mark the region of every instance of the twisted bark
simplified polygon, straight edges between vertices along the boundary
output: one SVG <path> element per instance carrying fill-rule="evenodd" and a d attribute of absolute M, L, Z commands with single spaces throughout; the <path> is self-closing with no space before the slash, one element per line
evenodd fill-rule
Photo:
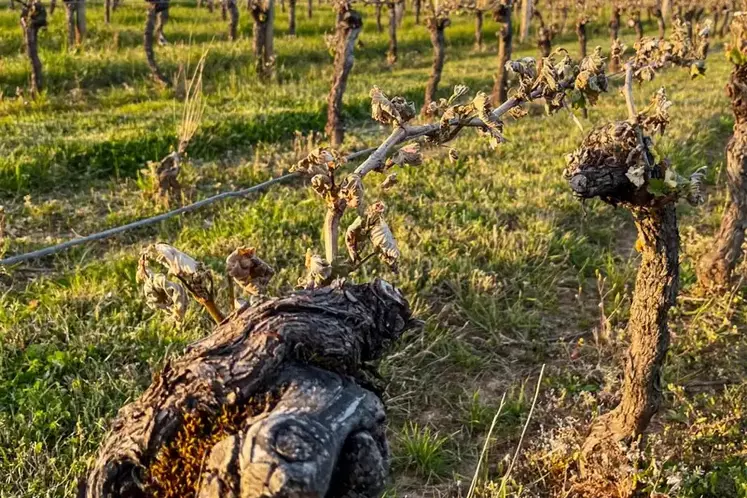
<path fill-rule="evenodd" d="M 332 84 L 327 100 L 328 107 L 327 112 L 327 120 L 325 131 L 333 147 L 337 147 L 342 144 L 344 137 L 344 124 L 342 116 L 343 99 L 349 75 L 354 63 L 354 48 L 362 27 L 362 19 L 360 14 L 353 10 L 347 10 L 340 15 L 341 18 L 337 24 L 335 39 L 336 43 L 333 66 L 334 68 Z"/>
<path fill-rule="evenodd" d="M 584 454 L 588 456 L 602 445 L 635 437 L 643 433 L 661 404 L 661 371 L 670 340 L 667 318 L 668 311 L 675 303 L 678 290 L 679 267 L 678 263 L 679 239 L 675 204 L 670 202 L 662 206 L 650 207 L 636 207 L 632 209 L 637 229 L 642 258 L 636 281 L 628 326 L 630 344 L 625 365 L 622 398 L 620 403 L 615 409 L 599 418 L 594 425 L 584 446 Z"/>
<path fill-rule="evenodd" d="M 307 5 L 307 18 L 310 19 L 312 18 L 313 14 L 313 0 L 308 0 Z"/>
<path fill-rule="evenodd" d="M 425 98 L 424 105 L 421 111 L 424 115 L 428 114 L 429 105 L 435 100 L 438 87 L 442 74 L 445 56 L 445 38 L 444 34 L 445 28 L 451 24 L 449 18 L 430 17 L 427 21 L 427 26 L 430 34 L 430 38 L 433 49 L 433 62 L 430 76 L 425 89 Z"/>
<path fill-rule="evenodd" d="M 43 80 L 42 65 L 38 53 L 38 34 L 39 30 L 47 26 L 47 20 L 46 11 L 43 5 L 39 1 L 35 1 L 28 6 L 22 7 L 20 22 L 23 30 L 26 53 L 29 59 L 31 67 L 31 72 L 30 89 L 32 95 L 37 95 L 41 90 L 43 86 Z"/>
<path fill-rule="evenodd" d="M 421 8 L 421 0 L 413 0 L 414 6 L 415 24 L 420 24 Z"/>
<path fill-rule="evenodd" d="M 712 250 L 701 259 L 697 267 L 698 280 L 701 285 L 713 288 L 726 286 L 730 284 L 734 270 L 742 255 L 742 247 L 747 227 L 747 94 L 745 90 L 747 83 L 747 65 L 736 65 L 731 74 L 727 89 L 735 119 L 733 134 L 726 148 L 727 164 L 727 186 L 729 194 L 729 202 L 723 215 L 720 227 L 715 239 Z"/>
<path fill-rule="evenodd" d="M 110 24 L 111 18 L 112 5 L 112 1 L 110 0 L 105 0 L 104 5 L 105 9 L 104 10 L 104 19 L 106 25 Z"/>
<path fill-rule="evenodd" d="M 382 10 L 382 2 L 376 2 L 375 7 L 375 15 L 377 30 L 379 33 L 383 32 L 383 28 L 381 20 Z"/>
<path fill-rule="evenodd" d="M 167 1 L 159 0 L 149 0 L 144 33 L 144 48 L 146 55 L 146 59 L 153 78 L 160 83 L 169 87 L 170 83 L 168 78 L 163 74 L 156 61 L 154 50 L 154 43 L 157 19 L 160 14 L 168 9 L 168 5 Z"/>
<path fill-rule="evenodd" d="M 627 329 L 630 340 L 625 366 L 621 401 L 616 408 L 596 420 L 582 449 L 583 460 L 586 464 L 603 469 L 613 460 L 608 458 L 609 453 L 620 454 L 618 442 L 631 440 L 642 434 L 661 404 L 661 372 L 670 338 L 667 320 L 668 311 L 675 303 L 678 290 L 679 266 L 679 237 L 676 214 L 676 195 L 658 197 L 648 191 L 648 183 L 651 178 L 664 178 L 666 164 L 654 164 L 654 156 L 648 149 L 640 128 L 632 94 L 632 65 L 626 67 L 625 93 L 630 120 L 609 125 L 592 131 L 586 138 L 579 152 L 573 154 L 568 172 L 569 182 L 576 195 L 583 198 L 598 197 L 608 203 L 625 206 L 632 212 L 638 232 L 637 247 L 641 253 L 641 263 L 638 271 Z M 627 173 L 639 160 L 645 165 L 645 178 L 642 184 L 632 182 Z M 630 159 L 639 147 L 644 149 L 634 161 Z"/>
<path fill-rule="evenodd" d="M 508 90 L 508 73 L 505 66 L 507 62 L 511 59 L 512 51 L 512 23 L 511 19 L 512 1 L 508 0 L 505 4 L 499 6 L 494 13 L 494 19 L 501 24 L 501 30 L 497 33 L 498 39 L 498 70 L 496 75 L 491 97 L 492 102 L 494 106 L 498 106 L 507 100 Z"/>
<path fill-rule="evenodd" d="M 90 473 L 81 495 L 87 498 L 114 496 L 144 496 L 141 483 L 148 483 L 148 469 L 160 451 L 174 439 L 188 413 L 218 414 L 224 406 L 241 407 L 273 392 L 276 399 L 265 403 L 264 413 L 246 416 L 237 433 L 226 435 L 206 453 L 194 493 L 201 498 L 225 497 L 244 498 L 281 496 L 376 497 L 382 491 L 388 474 L 389 454 L 384 431 L 385 416 L 381 400 L 362 386 L 366 363 L 379 359 L 386 347 L 412 325 L 408 304 L 398 291 L 382 280 L 363 285 L 342 284 L 314 291 L 303 291 L 240 310 L 216 328 L 213 334 L 191 345 L 182 357 L 169 363 L 139 399 L 121 409 Z M 180 462 L 168 462 L 178 468 Z"/>

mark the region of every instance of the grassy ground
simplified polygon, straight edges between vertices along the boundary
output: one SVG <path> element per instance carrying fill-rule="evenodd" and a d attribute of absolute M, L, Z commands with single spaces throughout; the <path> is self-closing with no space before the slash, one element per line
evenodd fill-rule
<path fill-rule="evenodd" d="M 362 281 L 381 274 L 403 288 L 426 327 L 405 337 L 380 369 L 390 382 L 387 392 L 395 464 L 390 496 L 464 496 L 500 397 L 506 396 L 481 473 L 484 496 L 563 496 L 575 475 L 574 455 L 593 416 L 615 405 L 625 338 L 624 329 L 636 267 L 634 227 L 624 211 L 574 200 L 563 180 L 564 157 L 583 137 L 567 113 L 544 118 L 538 110 L 520 122 L 507 122 L 508 143 L 495 152 L 469 132 L 455 142 L 461 159 L 451 164 L 443 151 L 430 151 L 424 166 L 403 170 L 394 192 L 370 191 L 389 205 L 389 220 L 403 252 L 402 273 L 394 276 L 375 263 L 358 276 Z M 286 292 L 300 275 L 306 247 L 318 247 L 322 213 L 319 200 L 300 184 L 278 187 L 263 195 L 217 205 L 193 214 L 0 274 L 0 497 L 72 496 L 116 410 L 143 390 L 165 359 L 210 331 L 210 322 L 195 308 L 178 328 L 143 306 L 134 277 L 138 251 L 155 240 L 168 241 L 221 271 L 223 258 L 238 245 L 253 245 L 280 271 L 272 291 Z M 67 53 L 61 7 L 39 41 L 49 90 L 35 101 L 16 94 L 28 78 L 15 12 L 0 11 L 0 198 L 5 216 L 0 253 L 15 254 L 161 212 L 146 195 L 138 171 L 173 147 L 180 108 L 172 94 L 150 82 L 140 44 L 143 6 L 128 1 L 115 13 L 112 26 L 103 26 L 101 6 L 89 7 L 90 34 L 81 51 Z M 658 85 L 665 85 L 674 104 L 672 126 L 658 147 L 683 173 L 708 164 L 714 193 L 702 209 L 682 208 L 682 292 L 672 316 L 673 342 L 664 377 L 665 403 L 653 426 L 648 447 L 639 454 L 637 476 L 641 489 L 688 497 L 747 497 L 747 381 L 747 319 L 742 288 L 724 297 L 701 296 L 695 287 L 693 262 L 706 249 L 723 205 L 723 152 L 732 122 L 722 89 L 729 70 L 717 42 L 705 80 L 690 81 L 684 71 L 670 70 L 637 92 L 642 104 Z M 190 151 L 185 202 L 257 182 L 290 167 L 312 134 L 322 129 L 330 61 L 322 37 L 333 25 L 328 8 L 318 8 L 310 21 L 299 8 L 299 38 L 284 37 L 287 19 L 279 12 L 276 81 L 262 86 L 253 74 L 248 16 L 242 8 L 241 41 L 229 44 L 219 14 L 175 6 L 165 32 L 173 45 L 157 49 L 157 58 L 171 75 L 194 64 L 206 44 L 211 46 L 205 73 L 206 117 Z M 367 119 L 370 85 L 420 102 L 430 63 L 428 33 L 408 16 L 400 33 L 400 61 L 391 69 L 385 63 L 386 36 L 376 33 L 371 10 L 346 96 L 346 110 L 353 129 L 345 144 L 351 150 L 375 143 L 386 133 Z M 471 18 L 460 18 L 447 30 L 448 52 L 442 89 L 463 82 L 475 90 L 489 90 L 495 68 L 494 23 L 486 21 L 487 50 L 473 51 Z M 522 451 L 503 491 L 498 489 L 528 414 L 541 365 L 547 365 Z M 623 101 L 614 87 L 583 125 L 624 117 Z M 606 42 L 601 31 L 590 44 Z M 573 38 L 559 41 L 573 49 Z"/>

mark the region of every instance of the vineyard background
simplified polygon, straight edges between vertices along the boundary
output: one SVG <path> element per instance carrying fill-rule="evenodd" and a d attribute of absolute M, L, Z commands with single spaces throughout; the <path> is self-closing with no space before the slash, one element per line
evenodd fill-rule
<path fill-rule="evenodd" d="M 627 313 L 636 266 L 635 229 L 627 213 L 596 202 L 578 203 L 562 178 L 565 157 L 584 137 L 567 112 L 541 118 L 542 106 L 530 106 L 537 119 L 507 120 L 507 142 L 496 151 L 470 133 L 453 142 L 460 155 L 453 163 L 446 154 L 427 152 L 424 165 L 401 170 L 397 191 L 372 191 L 389 206 L 389 221 L 402 251 L 402 273 L 393 276 L 378 262 L 362 269 L 360 280 L 382 275 L 402 288 L 426 327 L 405 337 L 382 365 L 395 459 L 390 496 L 441 496 L 466 490 L 489 425 L 504 392 L 507 397 L 483 472 L 500 480 L 529 413 L 534 382 L 543 363 L 547 366 L 518 467 L 511 474 L 510 489 L 548 490 L 571 463 L 561 444 L 580 445 L 592 414 L 615 406 Z M 319 200 L 298 181 L 243 200 L 215 205 L 203 211 L 0 274 L 0 497 L 72 496 L 116 410 L 143 390 L 167 358 L 210 331 L 211 322 L 193 309 L 181 326 L 166 323 L 144 307 L 135 279 L 138 252 L 154 240 L 166 240 L 216 268 L 237 245 L 254 245 L 279 271 L 271 288 L 288 288 L 297 281 L 303 253 L 318 241 Z M 35 100 L 15 95 L 29 77 L 17 11 L 0 10 L 0 200 L 4 208 L 2 251 L 15 254 L 162 212 L 147 196 L 140 170 L 169 152 L 181 112 L 172 92 L 153 84 L 142 51 L 143 4 L 129 1 L 120 6 L 106 27 L 101 5 L 88 5 L 88 35 L 81 50 L 67 52 L 63 9 L 56 12 L 39 42 L 48 90 Z M 209 45 L 204 73 L 205 119 L 193 142 L 181 177 L 188 200 L 260 182 L 284 171 L 306 154 L 309 133 L 322 131 L 332 66 L 322 35 L 332 30 L 335 18 L 328 5 L 317 6 L 309 20 L 299 4 L 296 38 L 286 36 L 288 20 L 276 6 L 276 64 L 273 82 L 259 83 L 252 60 L 249 16 L 242 5 L 238 42 L 227 42 L 227 23 L 205 9 L 173 4 L 165 31 L 171 45 L 157 48 L 158 63 L 169 76 L 192 67 Z M 652 439 L 640 478 L 654 489 L 677 496 L 747 496 L 746 442 L 747 375 L 747 320 L 742 289 L 717 298 L 697 294 L 693 264 L 708 247 L 724 201 L 724 188 L 712 188 L 707 204 L 696 211 L 681 205 L 682 289 L 671 323 L 674 341 L 664 370 L 665 403 L 652 425 Z M 690 81 L 685 72 L 672 68 L 636 91 L 640 105 L 660 86 L 665 86 L 675 109 L 670 129 L 656 147 L 683 174 L 708 164 L 710 183 L 723 187 L 724 148 L 733 122 L 723 90 L 730 68 L 717 37 L 708 60 L 707 78 Z M 387 132 L 369 120 L 371 85 L 420 103 L 432 61 L 427 28 L 416 25 L 409 9 L 399 33 L 399 60 L 393 68 L 386 63 L 387 35 L 376 31 L 373 7 L 363 7 L 364 28 L 344 100 L 348 126 L 344 150 L 360 150 L 380 141 Z M 474 51 L 473 16 L 455 16 L 446 31 L 447 53 L 440 96 L 458 83 L 489 92 L 496 68 L 495 22 L 484 16 L 485 50 Z M 583 126 L 626 116 L 617 78 Z M 588 24 L 589 47 L 609 45 L 605 19 Z M 575 34 L 570 30 L 552 42 L 576 52 Z M 538 53 L 532 41 L 514 46 L 514 58 Z M 622 39 L 632 46 L 634 31 L 625 27 Z M 644 22 L 647 35 L 656 31 L 655 20 Z"/>

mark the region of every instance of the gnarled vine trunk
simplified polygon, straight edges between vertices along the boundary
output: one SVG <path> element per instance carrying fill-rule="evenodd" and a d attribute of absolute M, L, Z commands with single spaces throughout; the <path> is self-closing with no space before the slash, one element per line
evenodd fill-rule
<path fill-rule="evenodd" d="M 168 7 L 167 1 L 159 0 L 148 1 L 148 8 L 144 32 L 144 47 L 146 55 L 146 59 L 152 75 L 154 79 L 164 85 L 170 85 L 170 81 L 163 73 L 156 62 L 154 50 L 154 43 L 156 31 L 156 25 L 159 14 L 167 11 Z"/>
<path fill-rule="evenodd" d="M 30 89 L 32 95 L 37 95 L 43 87 L 43 80 L 42 65 L 38 53 L 38 34 L 39 30 L 47 26 L 47 20 L 46 11 L 43 5 L 39 1 L 35 1 L 27 7 L 22 7 L 20 22 L 23 30 L 26 53 L 29 59 L 31 67 Z"/>
<path fill-rule="evenodd" d="M 337 24 L 335 38 L 334 69 L 332 85 L 328 97 L 327 121 L 325 131 L 333 147 L 337 147 L 342 144 L 344 137 L 344 125 L 342 117 L 343 98 L 349 75 L 354 63 L 354 48 L 362 27 L 362 19 L 360 14 L 353 10 L 347 10 L 339 14 L 340 19 Z"/>
<path fill-rule="evenodd" d="M 236 41 L 238 38 L 238 32 L 239 14 L 238 7 L 235 0 L 225 0 L 226 10 L 228 11 L 229 25 L 229 39 L 232 41 Z"/>
<path fill-rule="evenodd" d="M 657 7 L 653 9 L 653 14 L 657 21 L 658 31 L 658 37 L 664 40 L 666 27 L 664 16 L 661 9 Z"/>
<path fill-rule="evenodd" d="M 727 164 L 727 186 L 729 194 L 729 202 L 722 217 L 720 228 L 715 238 L 713 249 L 702 258 L 697 267 L 697 273 L 700 284 L 706 287 L 719 287 L 728 286 L 731 281 L 733 272 L 742 255 L 742 247 L 747 227 L 747 90 L 747 65 L 736 65 L 732 71 L 727 89 L 735 119 L 732 136 L 726 148 Z"/>
<path fill-rule="evenodd" d="M 397 2 L 402 0 L 397 0 L 392 2 L 387 3 L 389 16 L 389 46 L 387 54 L 387 60 L 390 65 L 396 64 L 398 56 L 397 31 L 397 9 L 396 11 Z"/>
<path fill-rule="evenodd" d="M 296 0 L 289 0 L 289 9 L 288 13 L 289 19 L 289 29 L 288 34 L 291 36 L 296 36 Z"/>
<path fill-rule="evenodd" d="M 213 334 L 190 346 L 182 357 L 168 363 L 150 387 L 134 402 L 121 409 L 85 483 L 83 496 L 90 498 L 145 496 L 146 489 L 161 486 L 150 469 L 185 426 L 185 418 L 195 414 L 214 417 L 227 407 L 235 407 L 240 415 L 247 404 L 260 405 L 259 413 L 244 415 L 235 433 L 220 434 L 206 447 L 197 476 L 191 476 L 195 496 L 202 498 L 232 497 L 236 498 L 306 496 L 332 497 L 355 496 L 375 498 L 382 492 L 388 475 L 389 453 L 384 431 L 385 413 L 380 399 L 364 387 L 366 363 L 379 359 L 387 346 L 413 324 L 408 305 L 400 293 L 386 282 L 379 280 L 367 285 L 342 284 L 314 291 L 303 291 L 239 310 L 216 328 Z M 165 467 L 176 470 L 174 477 L 186 471 L 178 461 L 169 461 Z"/>
<path fill-rule="evenodd" d="M 621 401 L 615 409 L 599 418 L 594 425 L 584 446 L 584 454 L 588 456 L 605 443 L 613 443 L 635 437 L 643 433 L 661 404 L 661 371 L 670 340 L 667 318 L 668 311 L 675 303 L 678 290 L 679 268 L 679 239 L 675 203 L 669 202 L 661 206 L 632 208 L 638 233 L 639 245 L 642 257 L 636 281 L 628 326 L 630 344 L 626 359 Z"/>
<path fill-rule="evenodd" d="M 507 100 L 508 88 L 508 73 L 505 66 L 507 62 L 511 59 L 512 49 L 512 23 L 511 19 L 512 1 L 510 0 L 499 6 L 494 13 L 494 19 L 502 25 L 498 34 L 498 68 L 491 96 L 492 104 L 496 107 Z"/>
<path fill-rule="evenodd" d="M 519 38 L 521 43 L 524 43 L 527 39 L 529 35 L 531 20 L 533 16 L 533 0 L 521 0 L 521 8 L 520 27 Z"/>
<path fill-rule="evenodd" d="M 427 21 L 427 26 L 429 30 L 431 43 L 433 48 L 433 62 L 430 76 L 426 85 L 424 106 L 421 111 L 422 114 L 428 114 L 428 109 L 431 103 L 435 100 L 438 87 L 442 74 L 445 56 L 445 38 L 444 33 L 445 29 L 450 23 L 449 18 L 430 17 Z"/>
<path fill-rule="evenodd" d="M 308 0 L 307 3 L 307 18 L 310 19 L 313 17 L 313 0 Z"/>
<path fill-rule="evenodd" d="M 481 51 L 483 47 L 483 12 L 479 9 L 475 11 L 475 50 Z"/>
<path fill-rule="evenodd" d="M 661 372 L 670 341 L 670 335 L 667 321 L 670 308 L 675 304 L 679 281 L 679 237 L 676 210 L 677 194 L 657 196 L 649 192 L 650 180 L 664 178 L 667 165 L 663 161 L 657 164 L 648 147 L 632 97 L 633 67 L 627 64 L 625 90 L 630 119 L 592 130 L 577 151 L 570 155 L 566 175 L 575 194 L 582 198 L 597 198 L 614 205 L 621 205 L 631 210 L 639 234 L 636 246 L 641 253 L 641 261 L 636 280 L 627 329 L 630 344 L 626 356 L 621 400 L 617 407 L 597 419 L 582 449 L 582 464 L 604 473 L 620 454 L 620 442 L 629 442 L 642 434 L 659 408 L 661 400 Z M 633 181 L 629 174 L 630 169 L 643 167 L 644 182 Z"/>
<path fill-rule="evenodd" d="M 104 3 L 104 20 L 106 25 L 110 24 L 111 18 L 112 5 L 112 1 L 110 0 L 105 0 Z"/>
<path fill-rule="evenodd" d="M 381 20 L 382 16 L 382 9 L 383 5 L 382 2 L 377 1 L 375 5 L 375 18 L 376 22 L 377 30 L 379 33 L 383 32 L 383 28 Z"/>
<path fill-rule="evenodd" d="M 552 33 L 550 29 L 546 27 L 544 20 L 539 10 L 535 10 L 534 15 L 538 18 L 539 26 L 537 33 L 538 45 L 539 50 L 542 57 L 549 57 L 552 50 Z"/>
<path fill-rule="evenodd" d="M 68 41 L 68 48 L 71 49 L 81 44 L 86 31 L 85 0 L 64 0 L 66 14 Z M 109 17 L 108 16 L 105 9 L 105 17 Z"/>
<path fill-rule="evenodd" d="M 575 30 L 577 35 L 579 46 L 579 57 L 582 59 L 587 56 L 587 41 L 586 24 L 588 23 L 588 19 L 584 16 L 581 16 L 577 21 Z"/>
<path fill-rule="evenodd" d="M 413 0 L 414 7 L 415 23 L 416 24 L 420 24 L 421 8 L 421 0 Z"/>
<path fill-rule="evenodd" d="M 254 23 L 253 42 L 253 49 L 256 60 L 256 66 L 259 77 L 264 80 L 269 79 L 274 65 L 274 34 L 273 30 L 274 12 L 274 0 L 251 0 L 250 8 Z"/>
<path fill-rule="evenodd" d="M 587 56 L 587 37 L 586 26 L 588 22 L 588 18 L 584 15 L 581 15 L 577 20 L 575 30 L 577 35 L 579 46 L 579 56 L 581 60 Z M 588 111 L 586 107 L 581 109 L 581 113 L 583 118 L 588 118 Z"/>
<path fill-rule="evenodd" d="M 636 40 L 640 41 L 643 36 L 643 26 L 641 18 L 641 14 L 640 10 L 633 11 L 631 20 L 636 34 Z"/>
<path fill-rule="evenodd" d="M 619 38 L 619 33 L 621 18 L 621 8 L 617 6 L 613 6 L 612 15 L 609 24 L 609 29 L 610 39 L 612 43 Z"/>

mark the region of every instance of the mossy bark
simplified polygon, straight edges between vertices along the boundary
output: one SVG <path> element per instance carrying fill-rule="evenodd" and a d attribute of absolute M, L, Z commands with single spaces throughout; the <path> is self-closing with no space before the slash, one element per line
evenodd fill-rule
<path fill-rule="evenodd" d="M 712 245 L 713 249 L 702 258 L 697 267 L 698 282 L 706 288 L 726 287 L 731 283 L 734 270 L 743 253 L 742 248 L 747 227 L 747 89 L 747 65 L 739 65 L 734 68 L 731 74 L 727 89 L 735 119 L 732 136 L 726 148 L 727 168 L 727 186 L 729 194 L 729 201 L 722 218 L 719 230 Z"/>
<path fill-rule="evenodd" d="M 349 75 L 354 65 L 354 50 L 356 42 L 362 28 L 362 19 L 359 13 L 353 10 L 348 10 L 340 14 L 336 29 L 336 42 L 333 69 L 333 76 L 332 85 L 327 100 L 328 107 L 327 112 L 327 120 L 325 131 L 333 147 L 337 147 L 341 145 L 344 139 L 344 125 L 342 115 L 343 99 Z"/>
<path fill-rule="evenodd" d="M 399 292 L 382 280 L 364 285 L 345 284 L 313 291 L 303 291 L 241 309 L 217 327 L 213 334 L 191 345 L 180 359 L 169 362 L 149 388 L 134 402 L 121 409 L 101 447 L 99 455 L 81 489 L 85 498 L 102 498 L 108 496 L 143 496 L 142 483 L 147 481 L 147 472 L 162 448 L 170 444 L 183 427 L 186 413 L 219 413 L 227 406 L 241 407 L 267 393 L 277 393 L 261 416 L 247 417 L 238 433 L 225 436 L 210 449 L 197 483 L 196 496 L 203 498 L 233 497 L 342 496 L 378 497 L 388 476 L 389 453 L 385 435 L 385 413 L 380 399 L 371 391 L 365 373 L 367 363 L 379 359 L 387 346 L 412 325 L 408 305 Z"/>

